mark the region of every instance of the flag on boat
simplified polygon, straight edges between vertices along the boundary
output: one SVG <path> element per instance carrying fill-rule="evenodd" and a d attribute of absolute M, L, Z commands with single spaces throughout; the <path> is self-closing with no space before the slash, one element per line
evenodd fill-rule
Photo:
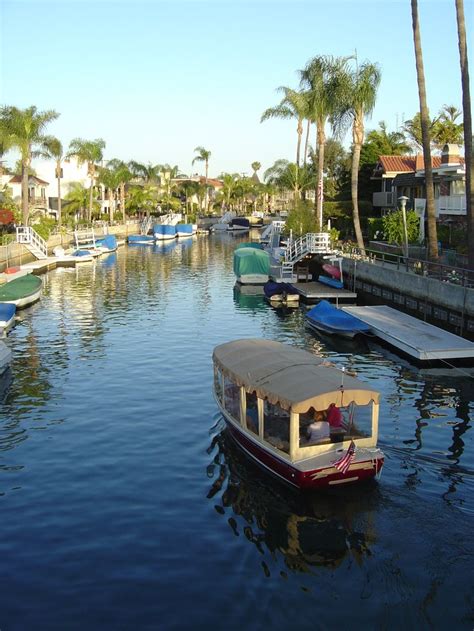
<path fill-rule="evenodd" d="M 352 439 L 346 453 L 333 463 L 334 467 L 338 469 L 341 473 L 345 474 L 349 468 L 355 456 L 355 444 Z"/>

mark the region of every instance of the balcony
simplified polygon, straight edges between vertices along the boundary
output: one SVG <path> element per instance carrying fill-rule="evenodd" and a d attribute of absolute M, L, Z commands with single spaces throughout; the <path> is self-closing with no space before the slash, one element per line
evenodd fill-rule
<path fill-rule="evenodd" d="M 374 192 L 373 195 L 373 206 L 376 207 L 390 207 L 390 208 L 394 206 L 393 197 L 393 192 Z"/>
<path fill-rule="evenodd" d="M 435 205 L 436 217 L 440 214 L 459 215 L 466 215 L 466 195 L 452 195 L 450 196 L 441 196 L 435 200 Z"/>

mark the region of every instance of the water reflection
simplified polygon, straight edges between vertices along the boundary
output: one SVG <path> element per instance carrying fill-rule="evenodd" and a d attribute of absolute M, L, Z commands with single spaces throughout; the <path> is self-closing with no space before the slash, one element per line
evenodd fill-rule
<path fill-rule="evenodd" d="M 207 469 L 207 476 L 213 480 L 207 495 L 208 499 L 217 502 L 214 507 L 218 514 L 228 517 L 227 521 L 234 537 L 242 535 L 263 554 L 269 553 L 273 558 L 278 555 L 287 570 L 298 573 L 312 573 L 316 567 L 332 569 L 340 565 L 345 558 L 351 558 L 361 565 L 370 554 L 377 537 L 373 523 L 373 513 L 377 510 L 380 497 L 377 484 L 373 482 L 348 489 L 331 489 L 323 493 L 300 493 L 283 485 L 246 458 L 232 440 L 224 426 L 218 424 L 216 433 L 207 452 L 214 456 Z M 270 567 L 264 561 L 262 565 L 265 575 L 270 576 Z"/>
<path fill-rule="evenodd" d="M 237 308 L 244 311 L 254 312 L 264 310 L 268 308 L 264 298 L 263 287 L 260 286 L 242 285 L 235 283 L 233 290 L 234 301 Z"/>

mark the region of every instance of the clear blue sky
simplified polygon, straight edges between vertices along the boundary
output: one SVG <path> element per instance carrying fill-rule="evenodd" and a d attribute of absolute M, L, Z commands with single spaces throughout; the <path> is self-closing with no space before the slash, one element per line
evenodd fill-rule
<path fill-rule="evenodd" d="M 356 50 L 360 61 L 367 59 L 381 64 L 382 78 L 376 107 L 366 129 L 375 128 L 380 120 L 385 120 L 391 130 L 418 111 L 418 98 L 412 36 L 410 0 L 313 0 L 308 2 L 260 0 L 248 1 L 150 0 L 99 1 L 65 0 L 46 3 L 41 0 L 0 0 L 0 104 L 24 107 L 34 104 L 41 110 L 54 109 L 62 115 L 47 129 L 67 146 L 72 137 L 106 140 L 105 157 L 144 162 L 177 164 L 186 173 L 203 169 L 200 163 L 190 166 L 198 144 L 211 151 L 210 174 L 216 176 L 222 171 L 251 173 L 250 163 L 260 161 L 264 171 L 278 158 L 295 159 L 296 122 L 275 120 L 259 123 L 262 111 L 279 102 L 278 85 L 298 87 L 297 71 L 312 57 L 319 54 L 348 55 Z M 418 0 L 428 100 L 432 115 L 445 104 L 462 106 L 455 8 L 455 0 Z M 474 73 L 472 58 L 473 0 L 465 0 L 471 78 Z"/>

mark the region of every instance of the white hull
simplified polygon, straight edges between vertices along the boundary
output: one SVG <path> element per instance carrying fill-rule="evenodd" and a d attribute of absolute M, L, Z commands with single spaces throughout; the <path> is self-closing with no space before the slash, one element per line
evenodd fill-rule
<path fill-rule="evenodd" d="M 237 277 L 237 282 L 243 284 L 264 285 L 269 279 L 268 275 L 260 274 L 248 274 Z"/>
<path fill-rule="evenodd" d="M 13 304 L 20 308 L 25 307 L 35 302 L 39 299 L 41 295 L 42 287 L 40 287 L 36 292 L 28 296 L 14 300 L 8 300 L 2 301 L 9 304 Z"/>
<path fill-rule="evenodd" d="M 155 240 L 158 241 L 168 241 L 173 240 L 176 238 L 176 234 L 165 235 L 161 234 L 159 235 L 155 234 Z"/>

